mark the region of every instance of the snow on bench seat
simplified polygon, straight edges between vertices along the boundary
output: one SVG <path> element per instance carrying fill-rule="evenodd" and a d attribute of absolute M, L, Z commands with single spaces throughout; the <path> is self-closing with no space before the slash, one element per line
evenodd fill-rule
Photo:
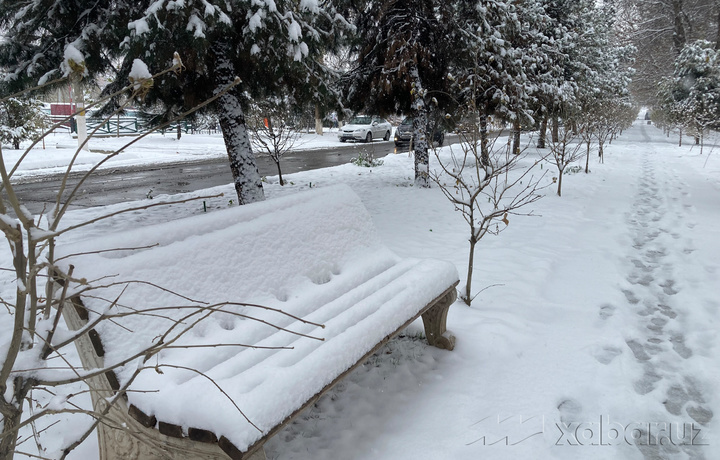
<path fill-rule="evenodd" d="M 143 281 L 115 284 L 81 297 L 90 320 L 118 297 L 116 311 L 143 310 L 175 306 L 183 307 L 230 302 L 257 304 L 277 309 L 324 327 L 302 322 L 277 312 L 249 306 L 226 306 L 195 326 L 174 345 L 191 346 L 165 350 L 143 365 L 157 367 L 162 373 L 145 369 L 129 386 L 127 405 L 146 426 L 175 427 L 175 436 L 188 436 L 189 430 L 203 430 L 221 441 L 222 450 L 236 458 L 259 449 L 264 439 L 353 366 L 443 297 L 448 305 L 439 313 L 439 333 L 427 328 L 430 342 L 451 349 L 454 343 L 444 336 L 444 319 L 459 277 L 454 266 L 441 260 L 400 259 L 379 241 L 370 216 L 357 195 L 348 186 L 335 186 L 142 228 L 61 249 L 67 254 L 95 252 L 70 258 L 76 278 L 101 279 L 103 284 L 119 281 Z M 128 316 L 96 327 L 102 342 L 103 361 L 106 367 L 145 347 L 190 311 L 185 308 Z M 126 383 L 140 363 L 133 362 L 115 371 L 120 386 Z M 211 347 L 215 344 L 242 344 L 264 348 L 232 346 Z M 144 248 L 99 253 L 109 248 Z M 242 414 L 228 401 L 232 399 Z M 298 333 L 290 333 L 268 324 Z"/>

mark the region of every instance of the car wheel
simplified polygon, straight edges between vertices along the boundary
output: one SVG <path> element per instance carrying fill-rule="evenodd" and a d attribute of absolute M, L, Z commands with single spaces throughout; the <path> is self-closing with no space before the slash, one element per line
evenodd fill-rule
<path fill-rule="evenodd" d="M 346 139 L 342 138 L 340 138 L 340 142 L 344 143 L 345 141 L 346 143 Z"/>
<path fill-rule="evenodd" d="M 373 138 L 372 132 L 368 132 L 365 139 L 365 142 L 368 143 L 372 142 Z"/>
<path fill-rule="evenodd" d="M 391 131 L 387 131 L 383 139 L 385 141 L 389 141 L 391 133 L 389 132 Z"/>

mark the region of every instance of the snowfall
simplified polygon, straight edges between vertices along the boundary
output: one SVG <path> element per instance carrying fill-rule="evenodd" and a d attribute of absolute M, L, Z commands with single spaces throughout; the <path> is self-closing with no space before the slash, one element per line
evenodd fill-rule
<path fill-rule="evenodd" d="M 542 178 L 544 198 L 530 206 L 533 216 L 510 216 L 507 227 L 497 236 L 485 236 L 477 246 L 471 307 L 458 300 L 450 309 L 446 324 L 457 340 L 454 351 L 437 350 L 426 343 L 419 319 L 265 445 L 269 459 L 713 459 L 719 456 L 720 362 L 717 356 L 720 272 L 720 158 L 711 137 L 703 148 L 689 144 L 679 147 L 676 134 L 666 137 L 661 130 L 639 119 L 606 149 L 604 164 L 592 154 L 589 173 L 577 172 L 564 176 L 562 198 L 555 195 L 553 166 L 545 163 L 535 171 Z M 303 193 L 359 196 L 354 208 L 373 224 L 377 242 L 400 259 L 436 259 L 449 262 L 460 274 L 460 287 L 467 269 L 469 227 L 436 185 L 426 190 L 413 187 L 413 160 L 405 153 L 385 156 L 381 165 L 369 169 L 351 164 L 288 175 L 289 185 L 281 187 L 272 176 L 263 184 L 268 203 L 290 203 Z M 63 244 L 77 248 L 102 236 L 106 244 L 120 244 L 158 228 L 173 230 L 156 234 L 164 246 L 186 237 L 192 224 L 223 221 L 243 211 L 227 205 L 235 190 L 229 185 L 182 195 L 154 197 L 153 202 L 225 193 L 220 197 L 140 211 L 106 220 L 63 237 Z M 139 144 L 117 159 L 131 163 L 184 160 L 223 153 L 219 137 L 196 135 L 172 142 L 158 137 Z M 53 139 L 55 151 L 36 149 L 18 173 L 31 176 L 56 171 L 67 161 L 71 139 Z M 47 456 L 88 424 L 81 416 L 64 416 L 40 436 Z M 71 211 L 64 220 L 66 226 L 148 201 Z M 234 249 L 196 237 L 198 261 L 226 259 Z M 70 456 L 75 459 L 97 459 L 97 442 L 92 436 Z M 9 272 L 0 271 L 0 297 L 10 298 L 16 284 Z M 161 284 L 172 281 L 165 264 L 144 273 Z M 338 142 L 334 135 L 308 137 L 308 144 L 317 147 Z M 11 321 L 4 308 L 0 312 L 0 335 L 9 336 Z M 193 297 L 202 296 L 216 280 L 194 283 Z M 104 154 L 84 153 L 79 167 L 88 167 Z M 440 148 L 439 159 L 448 161 L 458 145 Z M 530 144 L 526 165 L 534 162 L 542 154 Z M 9 249 L 1 248 L 0 267 L 9 266 Z M 31 439 L 19 446 L 26 453 L 38 449 Z M 273 279 L 269 270 L 252 276 Z M 438 158 L 431 158 L 431 170 L 438 168 Z M 287 224 L 287 235 L 299 231 Z M 97 144 L 90 150 L 112 149 Z"/>

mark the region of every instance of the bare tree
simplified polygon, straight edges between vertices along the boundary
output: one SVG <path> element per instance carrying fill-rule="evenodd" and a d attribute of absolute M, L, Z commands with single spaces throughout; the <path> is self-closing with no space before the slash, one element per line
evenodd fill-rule
<path fill-rule="evenodd" d="M 434 151 L 442 170 L 433 172 L 431 177 L 440 187 L 443 193 L 464 218 L 470 229 L 470 248 L 468 261 L 467 280 L 461 297 L 468 306 L 473 301 L 472 286 L 476 245 L 487 234 L 497 235 L 509 225 L 510 215 L 533 215 L 532 211 L 524 212 L 520 210 L 540 199 L 541 181 L 544 174 L 539 177 L 534 176 L 533 171 L 541 159 L 529 160 L 527 149 L 516 155 L 512 150 L 510 139 L 505 145 L 496 145 L 498 136 L 489 144 L 482 145 L 488 140 L 483 136 L 479 136 L 480 126 L 475 126 L 469 133 L 461 135 L 460 153 L 456 154 L 452 151 L 449 159 L 443 157 L 438 149 Z"/>
<path fill-rule="evenodd" d="M 293 116 L 280 104 L 264 104 L 254 110 L 248 126 L 254 146 L 258 151 L 270 157 L 276 165 L 278 173 L 280 186 L 284 186 L 280 162 L 284 155 L 293 149 L 300 139 L 300 135 L 294 128 L 291 122 Z"/>
<path fill-rule="evenodd" d="M 572 128 L 566 125 L 558 127 L 558 140 L 552 139 L 550 143 L 550 156 L 546 157 L 547 161 L 556 166 L 558 172 L 557 185 L 558 183 L 557 193 L 558 197 L 562 195 L 562 179 L 567 167 L 582 158 L 582 154 L 581 150 L 582 146 L 580 135 Z"/>

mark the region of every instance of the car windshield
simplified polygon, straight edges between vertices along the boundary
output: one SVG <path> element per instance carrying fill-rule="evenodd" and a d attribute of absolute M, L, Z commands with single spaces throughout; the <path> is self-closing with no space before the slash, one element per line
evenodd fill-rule
<path fill-rule="evenodd" d="M 401 124 L 404 125 L 412 125 L 413 121 L 414 120 L 410 117 L 406 117 L 402 122 Z"/>
<path fill-rule="evenodd" d="M 372 118 L 373 117 L 367 116 L 359 116 L 352 118 L 349 123 L 351 124 L 360 125 L 367 125 L 371 124 Z"/>

